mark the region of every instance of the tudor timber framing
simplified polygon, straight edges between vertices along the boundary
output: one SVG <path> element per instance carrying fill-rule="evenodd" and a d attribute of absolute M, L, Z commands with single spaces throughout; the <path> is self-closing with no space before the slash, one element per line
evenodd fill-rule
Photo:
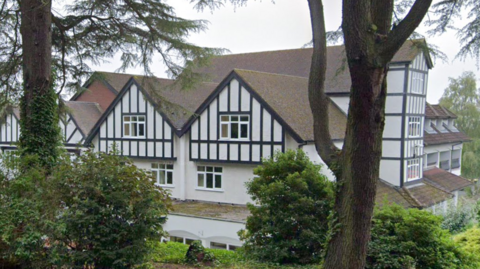
<path fill-rule="evenodd" d="M 159 109 L 157 105 L 150 96 L 132 76 L 124 86 L 96 124 L 87 138 L 85 144 L 94 146 L 100 151 L 107 151 L 115 143 L 122 156 L 137 158 L 175 160 L 175 128 L 166 115 Z M 125 138 L 123 134 L 123 117 L 128 115 L 140 115 L 145 116 L 145 137 L 131 138 Z M 95 146 L 92 143 L 96 137 L 97 142 Z"/>

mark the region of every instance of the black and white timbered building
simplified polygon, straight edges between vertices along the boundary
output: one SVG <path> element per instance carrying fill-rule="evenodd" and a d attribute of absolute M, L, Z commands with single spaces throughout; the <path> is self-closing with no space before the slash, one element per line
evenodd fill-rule
<path fill-rule="evenodd" d="M 68 108 L 60 123 L 67 147 L 76 144 L 93 147 L 98 151 L 109 151 L 116 148 L 118 154 L 131 158 L 137 166 L 152 171 L 159 185 L 170 190 L 173 197 L 181 201 L 195 201 L 203 203 L 215 203 L 208 208 L 215 208 L 213 215 L 199 208 L 198 214 L 191 214 L 195 202 L 179 202 L 165 227 L 174 240 L 185 242 L 196 239 L 202 240 L 206 246 L 233 249 L 241 244 L 236 233 L 243 225 L 247 213 L 244 205 L 251 200 L 245 190 L 245 183 L 253 177 L 253 168 L 278 151 L 302 148 L 314 162 L 322 163 L 313 143 L 313 120 L 308 101 L 308 79 L 312 49 L 287 50 L 229 55 L 214 57 L 210 66 L 196 70 L 210 77 L 210 82 L 198 83 L 193 91 L 180 90 L 173 80 L 122 74 L 102 73 L 102 79 L 87 83 L 88 90 L 73 97 L 72 101 L 64 102 Z M 433 68 L 429 56 L 416 44 L 425 40 L 407 41 L 394 58 L 387 76 L 389 88 L 386 104 L 386 123 L 383 138 L 383 151 L 378 189 L 378 200 L 382 202 L 385 197 L 406 207 L 430 208 L 453 197 L 458 198 L 458 192 L 472 184 L 445 168 L 444 153 L 433 154 L 431 137 L 437 135 L 429 131 L 433 119 L 425 116 L 433 110 L 426 106 L 426 92 L 429 69 Z M 326 85 L 327 95 L 330 99 L 329 110 L 330 134 L 337 147 L 342 147 L 347 121 L 350 83 L 349 71 L 343 68 L 344 49 L 341 45 L 327 48 L 328 59 Z M 18 139 L 18 112 L 5 113 L 0 133 L 0 145 L 5 148 L 12 147 Z M 454 126 L 452 115 L 442 115 L 435 118 L 437 126 L 444 126 L 448 130 L 459 133 Z M 469 139 L 464 136 L 451 147 L 457 146 L 457 151 L 450 153 L 450 167 L 457 166 L 459 144 Z M 227 204 L 235 204 L 226 215 L 222 215 Z M 182 214 L 182 206 L 190 207 L 188 215 Z M 323 172 L 335 180 L 325 167 Z M 431 163 L 441 168 L 429 167 Z"/>

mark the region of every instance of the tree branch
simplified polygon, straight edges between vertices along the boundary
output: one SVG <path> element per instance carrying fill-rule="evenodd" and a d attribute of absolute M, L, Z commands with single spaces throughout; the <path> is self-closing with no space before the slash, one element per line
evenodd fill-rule
<path fill-rule="evenodd" d="M 327 56 L 326 55 L 326 35 L 323 8 L 322 0 L 308 0 L 309 4 L 313 38 L 313 51 L 311 67 L 308 86 L 310 106 L 312 111 L 314 123 L 314 138 L 317 151 L 323 160 L 329 167 L 333 167 L 336 159 L 338 150 L 332 141 L 329 129 L 329 124 L 328 109 L 330 101 L 326 95 L 324 85 L 325 80 Z"/>
<path fill-rule="evenodd" d="M 407 15 L 388 35 L 385 42 L 380 45 L 380 54 L 383 59 L 388 62 L 392 59 L 395 54 L 415 30 L 421 22 L 429 9 L 432 2 L 432 0 L 416 0 L 414 4 Z"/>

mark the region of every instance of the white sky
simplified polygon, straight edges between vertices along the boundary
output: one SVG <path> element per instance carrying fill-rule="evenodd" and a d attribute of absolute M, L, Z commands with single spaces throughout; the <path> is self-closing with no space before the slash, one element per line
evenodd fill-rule
<path fill-rule="evenodd" d="M 167 3 L 173 6 L 178 16 L 188 19 L 202 19 L 210 21 L 209 28 L 206 32 L 191 35 L 187 41 L 195 44 L 208 47 L 218 47 L 228 49 L 232 53 L 237 53 L 286 49 L 299 48 L 311 40 L 311 30 L 307 0 L 276 0 L 274 4 L 271 0 L 255 1 L 250 0 L 246 6 L 234 8 L 230 3 L 215 11 L 196 12 L 188 0 L 167 0 Z M 437 103 L 448 83 L 448 77 L 457 77 L 464 71 L 474 71 L 479 79 L 480 73 L 474 60 L 470 58 L 466 61 L 454 60 L 455 56 L 459 49 L 459 44 L 454 32 L 435 38 L 427 37 L 427 41 L 436 45 L 448 56 L 448 64 L 437 60 L 434 67 L 430 72 L 427 101 L 431 103 Z M 341 23 L 341 1 L 325 0 L 325 13 L 327 30 L 336 30 Z M 114 71 L 119 65 L 117 59 L 110 62 L 93 68 L 104 71 Z M 165 67 L 160 62 L 154 67 L 156 76 L 165 77 Z M 130 73 L 142 74 L 142 68 L 126 70 Z"/>

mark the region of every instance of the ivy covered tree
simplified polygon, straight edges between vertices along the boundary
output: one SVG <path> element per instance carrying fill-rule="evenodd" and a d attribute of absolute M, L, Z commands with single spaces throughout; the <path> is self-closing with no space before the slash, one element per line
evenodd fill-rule
<path fill-rule="evenodd" d="M 21 111 L 21 128 L 20 145 L 25 154 L 39 154 L 42 165 L 51 165 L 58 157 L 56 150 L 59 143 L 57 96 L 53 82 L 55 77 L 60 90 L 65 86 L 78 87 L 79 80 L 90 72 L 89 63 L 99 63 L 120 53 L 123 64 L 120 69 L 141 65 L 148 75 L 153 63 L 158 60 L 153 57 L 158 54 L 161 61 L 165 63 L 171 75 L 179 78 L 184 87 L 190 87 L 197 76 L 189 68 L 193 60 L 198 64 L 204 64 L 210 55 L 220 53 L 219 49 L 203 48 L 189 43 L 185 40 L 189 33 L 205 30 L 205 21 L 187 20 L 176 16 L 172 7 L 161 0 L 87 0 L 73 1 L 66 5 L 60 1 L 42 0 L 2 0 L 0 6 L 0 73 L 1 103 L 5 104 L 15 96 L 21 95 L 20 103 Z M 75 80 L 69 83 L 69 77 Z"/>

